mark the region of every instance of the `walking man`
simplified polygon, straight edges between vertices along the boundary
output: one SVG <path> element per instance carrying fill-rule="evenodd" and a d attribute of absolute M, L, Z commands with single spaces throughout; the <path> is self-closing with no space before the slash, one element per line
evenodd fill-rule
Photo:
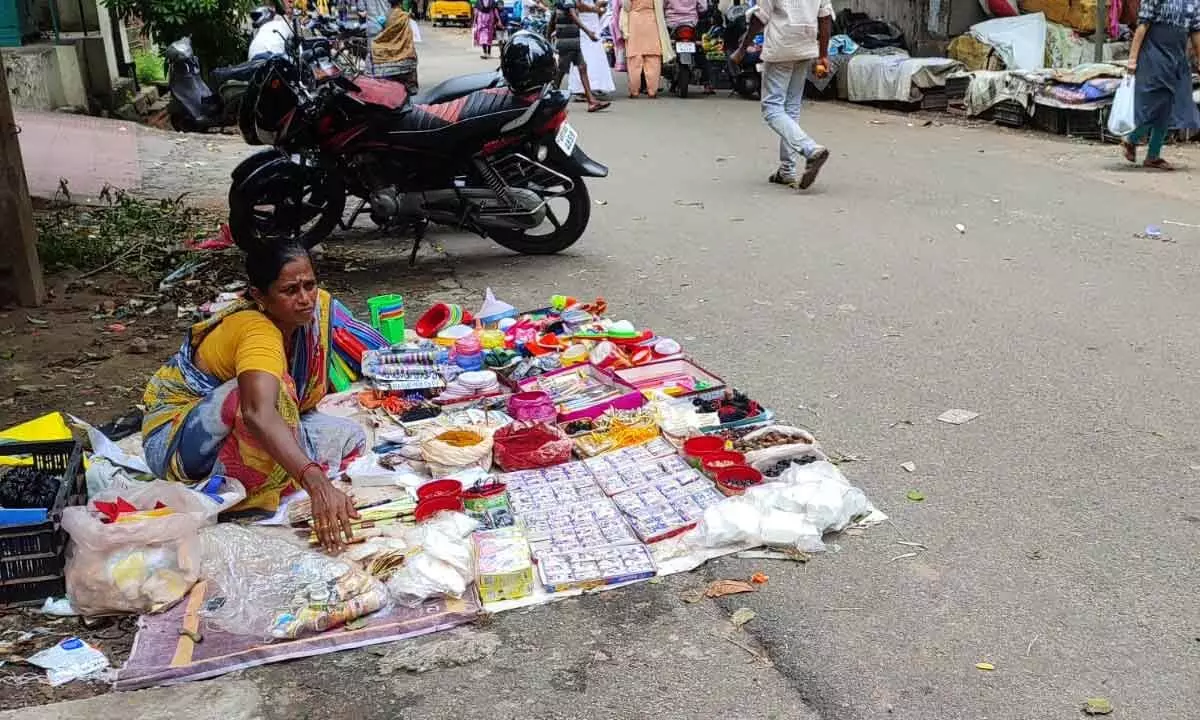
<path fill-rule="evenodd" d="M 554 87 L 561 87 L 563 79 L 574 65 L 578 70 L 589 112 L 598 112 L 611 106 L 609 102 L 597 100 L 593 93 L 587 71 L 587 62 L 583 54 L 580 36 L 585 33 L 592 41 L 599 42 L 599 34 L 583 25 L 578 12 L 588 12 L 603 13 L 603 8 L 599 5 L 594 6 L 583 0 L 557 0 L 554 6 L 555 10 L 550 22 L 549 31 L 554 37 L 558 54 L 558 71 Z"/>
<path fill-rule="evenodd" d="M 749 16 L 749 28 L 731 59 L 736 65 L 741 62 L 752 39 L 766 28 L 762 56 L 762 108 L 764 120 L 780 137 L 780 167 L 770 178 L 770 182 L 806 189 L 812 185 L 823 165 L 829 159 L 829 151 L 807 135 L 798 123 L 806 80 L 811 67 L 819 78 L 828 73 L 828 47 L 831 34 L 833 11 L 831 0 L 760 0 Z M 806 159 L 803 173 L 797 178 L 797 158 L 800 154 Z"/>

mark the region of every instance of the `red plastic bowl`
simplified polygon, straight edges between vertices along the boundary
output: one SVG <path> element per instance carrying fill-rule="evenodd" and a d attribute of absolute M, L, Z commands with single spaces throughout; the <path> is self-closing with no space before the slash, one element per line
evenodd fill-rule
<path fill-rule="evenodd" d="M 744 455 L 738 452 L 722 450 L 704 455 L 701 460 L 701 469 L 704 474 L 711 478 L 715 478 L 722 470 L 735 466 L 743 466 L 746 464 Z"/>
<path fill-rule="evenodd" d="M 419 501 L 414 512 L 414 517 L 417 522 L 421 522 L 442 511 L 455 511 L 462 512 L 464 508 L 462 496 L 454 497 L 443 496 L 430 498 L 426 500 Z"/>
<path fill-rule="evenodd" d="M 704 456 L 725 450 L 725 440 L 719 437 L 711 436 L 698 436 L 685 441 L 683 448 L 683 453 L 686 459 L 694 465 L 698 467 Z"/>
<path fill-rule="evenodd" d="M 741 465 L 724 469 L 718 473 L 715 481 L 718 488 L 722 493 L 728 496 L 741 495 L 750 487 L 763 483 L 763 475 L 757 470 L 749 466 Z"/>
<path fill-rule="evenodd" d="M 442 497 L 449 497 L 456 498 L 461 497 L 463 490 L 462 483 L 456 480 L 450 479 L 442 479 L 433 481 L 419 487 L 417 491 L 417 497 L 419 501 Z"/>

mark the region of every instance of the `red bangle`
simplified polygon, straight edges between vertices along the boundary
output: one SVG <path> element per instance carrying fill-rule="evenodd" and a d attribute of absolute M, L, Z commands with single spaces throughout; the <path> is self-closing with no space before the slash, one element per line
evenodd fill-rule
<path fill-rule="evenodd" d="M 306 472 L 311 468 L 316 468 L 324 475 L 325 473 L 324 468 L 318 463 L 314 461 L 311 461 L 304 465 L 298 473 L 296 477 L 297 482 L 301 482 Z"/>

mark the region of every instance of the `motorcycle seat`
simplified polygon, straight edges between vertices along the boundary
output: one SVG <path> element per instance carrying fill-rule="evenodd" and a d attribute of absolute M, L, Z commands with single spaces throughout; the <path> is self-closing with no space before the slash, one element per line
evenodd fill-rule
<path fill-rule="evenodd" d="M 255 59 L 236 65 L 217 68 L 211 71 L 211 78 L 214 86 L 218 87 L 226 82 L 231 80 L 250 81 L 256 72 L 265 62 L 265 58 L 257 57 Z"/>
<path fill-rule="evenodd" d="M 354 98 L 366 104 L 394 111 L 405 109 L 409 104 L 409 97 L 407 88 L 403 83 L 374 78 L 367 76 L 360 76 L 352 80 L 358 89 L 350 93 Z"/>
<path fill-rule="evenodd" d="M 413 99 L 414 104 L 423 105 L 429 105 L 448 102 L 480 90 L 501 87 L 505 82 L 500 72 L 484 72 L 460 76 L 450 78 L 425 91 L 418 93 Z"/>
<path fill-rule="evenodd" d="M 414 104 L 401 113 L 396 113 L 388 128 L 389 134 L 403 134 L 416 139 L 421 136 L 430 138 L 441 135 L 441 131 L 460 131 L 466 133 L 475 128 L 492 128 L 506 123 L 520 116 L 528 107 L 526 102 L 506 88 L 487 88 L 444 103 L 430 104 Z"/>

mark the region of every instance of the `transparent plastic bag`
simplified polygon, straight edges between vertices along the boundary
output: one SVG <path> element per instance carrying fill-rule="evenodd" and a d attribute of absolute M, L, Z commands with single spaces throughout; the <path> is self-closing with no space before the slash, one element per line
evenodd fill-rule
<path fill-rule="evenodd" d="M 216 593 L 202 614 L 217 627 L 231 633 L 273 639 L 289 639 L 334 628 L 385 607 L 388 598 L 385 586 L 364 571 L 350 564 L 295 545 L 265 532 L 231 524 L 222 524 L 202 531 L 200 537 L 203 576 L 216 585 Z"/>
<path fill-rule="evenodd" d="M 68 507 L 63 512 L 62 527 L 70 535 L 65 570 L 68 595 L 73 606 L 84 616 L 118 612 L 149 613 L 164 611 L 181 599 L 201 575 L 197 533 L 202 527 L 214 523 L 219 512 L 234 505 L 245 497 L 244 489 L 235 481 L 225 481 L 226 500 L 223 504 L 182 484 L 158 480 L 124 488 L 112 488 L 93 497 L 87 506 Z M 150 511 L 161 505 L 172 510 L 171 514 L 125 522 L 104 523 L 95 503 L 116 502 L 119 498 L 140 511 Z"/>

